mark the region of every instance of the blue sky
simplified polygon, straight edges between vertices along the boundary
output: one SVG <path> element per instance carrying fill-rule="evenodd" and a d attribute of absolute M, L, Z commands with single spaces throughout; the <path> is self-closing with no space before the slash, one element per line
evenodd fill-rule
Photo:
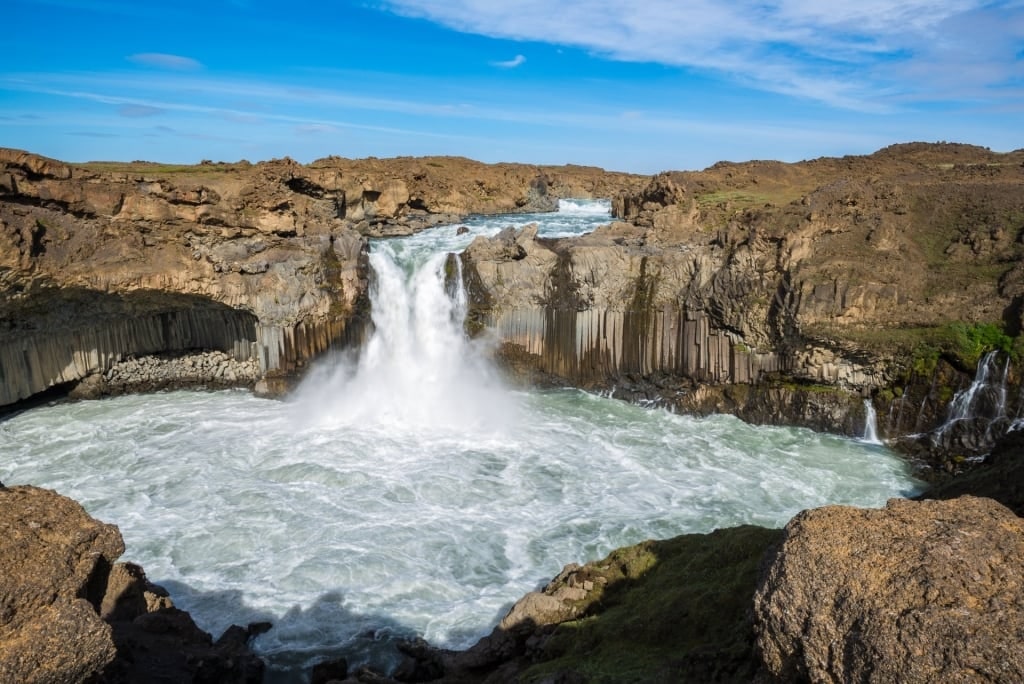
<path fill-rule="evenodd" d="M 0 77 L 0 143 L 69 161 L 140 159 L 176 163 L 291 157 L 303 162 L 334 154 L 347 157 L 452 154 L 488 161 L 589 164 L 636 172 L 702 168 L 719 160 L 796 159 L 870 152 L 894 142 L 948 140 L 982 145 L 1004 152 L 1024 146 L 1024 1 L 861 0 L 856 3 L 826 3 L 819 0 L 507 0 L 377 0 L 338 2 L 235 0 L 152 2 L 101 0 L 5 0 Z"/>

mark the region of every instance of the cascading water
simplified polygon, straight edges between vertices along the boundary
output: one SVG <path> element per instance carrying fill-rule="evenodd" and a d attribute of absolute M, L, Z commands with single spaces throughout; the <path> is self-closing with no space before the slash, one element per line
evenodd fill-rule
<path fill-rule="evenodd" d="M 987 353 L 979 363 L 974 380 L 967 388 L 956 393 L 949 406 L 947 419 L 935 432 L 932 437 L 933 443 L 948 449 L 955 446 L 976 452 L 984 451 L 991 447 L 997 438 L 1010 429 L 1012 424 L 1007 412 L 1007 383 L 1010 361 L 997 351 Z"/>
<path fill-rule="evenodd" d="M 860 440 L 867 444 L 873 444 L 880 445 L 882 443 L 877 434 L 877 413 L 872 403 L 868 398 L 863 401 L 865 409 L 865 427 L 863 436 Z"/>
<path fill-rule="evenodd" d="M 780 526 L 801 509 L 833 502 L 873 506 L 919 489 L 904 462 L 883 448 L 805 430 L 749 426 L 727 415 L 698 420 L 575 391 L 511 391 L 503 386 L 481 350 L 462 335 L 460 302 L 444 293 L 443 254 L 462 249 L 474 236 L 537 220 L 546 235 L 576 235 L 608 220 L 608 203 L 579 202 L 557 214 L 473 219 L 467 235 L 458 235 L 455 225 L 373 246 L 375 334 L 356 359 L 341 355 L 320 365 L 294 397 L 282 404 L 239 391 L 162 393 L 41 407 L 0 422 L 0 481 L 51 487 L 82 502 L 92 515 L 118 524 L 127 542 L 125 558 L 141 564 L 203 628 L 217 634 L 230 625 L 268 619 L 275 627 L 254 642 L 280 681 L 296 681 L 315 661 L 338 656 L 384 669 L 394 662 L 393 640 L 419 635 L 442 647 L 464 648 L 488 633 L 510 603 L 556 574 L 565 563 L 591 560 L 629 543 L 741 524 Z"/>

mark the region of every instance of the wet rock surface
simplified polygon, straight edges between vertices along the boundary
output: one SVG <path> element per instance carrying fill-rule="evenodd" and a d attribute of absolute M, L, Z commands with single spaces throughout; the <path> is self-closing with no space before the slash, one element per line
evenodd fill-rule
<path fill-rule="evenodd" d="M 125 549 L 118 528 L 92 519 L 79 504 L 52 491 L 26 486 L 0 487 L 0 681 L 32 683 L 126 682 L 261 682 L 264 664 L 248 650 L 247 643 L 253 629 L 233 628 L 217 642 L 196 626 L 188 614 L 175 608 L 164 590 L 150 583 L 139 565 L 115 562 Z"/>
<path fill-rule="evenodd" d="M 899 681 L 904 682 L 949 681 L 1009 682 L 1024 680 L 1024 654 L 1019 647 L 1024 635 L 1024 583 L 1019 570 L 1024 559 L 1024 521 L 995 501 L 967 496 L 948 501 L 891 501 L 882 511 L 830 506 L 801 513 L 787 525 L 782 545 L 770 556 L 754 600 L 757 644 L 767 670 L 779 681 Z"/>

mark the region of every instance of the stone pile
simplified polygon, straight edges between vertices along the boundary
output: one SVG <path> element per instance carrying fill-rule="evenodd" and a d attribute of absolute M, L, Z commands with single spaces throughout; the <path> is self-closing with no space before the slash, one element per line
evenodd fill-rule
<path fill-rule="evenodd" d="M 151 385 L 156 386 L 200 385 L 231 386 L 254 383 L 259 375 L 259 367 L 255 359 L 239 361 L 222 352 L 209 351 L 200 353 L 170 358 L 151 356 L 128 359 L 117 364 L 104 374 L 104 379 L 112 388 L 128 390 Z"/>
<path fill-rule="evenodd" d="M 77 398 L 91 398 L 101 396 L 189 387 L 225 388 L 230 387 L 252 387 L 260 377 L 259 360 L 252 358 L 240 361 L 223 352 L 217 351 L 206 351 L 198 353 L 170 357 L 148 356 L 126 359 L 117 363 L 104 373 L 92 376 L 81 383 L 71 394 Z"/>

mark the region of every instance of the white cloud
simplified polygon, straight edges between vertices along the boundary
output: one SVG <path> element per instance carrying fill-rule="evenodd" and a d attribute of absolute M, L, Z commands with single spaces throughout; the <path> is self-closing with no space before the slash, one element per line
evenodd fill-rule
<path fill-rule="evenodd" d="M 826 3 L 816 0 L 740 0 L 727 3 L 716 0 L 644 0 L 563 0 L 555 5 L 545 0 L 385 0 L 385 6 L 397 14 L 426 19 L 462 32 L 521 41 L 540 41 L 581 48 L 611 59 L 703 69 L 763 90 L 813 99 L 842 108 L 884 110 L 893 95 L 913 95 L 934 100 L 955 99 L 958 93 L 948 91 L 949 75 L 962 65 L 966 54 L 972 67 L 971 85 L 994 96 L 999 87 L 1024 75 L 1024 68 L 1016 55 L 1024 35 L 1024 7 L 1019 0 L 946 0 L 861 0 L 856 3 Z M 979 36 L 978 26 L 994 27 Z"/>
<path fill-rule="evenodd" d="M 159 53 L 140 53 L 127 56 L 128 60 L 137 64 L 164 69 L 183 71 L 187 71 L 196 70 L 202 68 L 201 63 L 194 59 L 187 57 L 169 54 Z"/>
<path fill-rule="evenodd" d="M 517 54 L 512 60 L 491 62 L 491 65 L 500 68 L 511 69 L 515 68 L 526 62 L 526 57 L 521 54 Z"/>

